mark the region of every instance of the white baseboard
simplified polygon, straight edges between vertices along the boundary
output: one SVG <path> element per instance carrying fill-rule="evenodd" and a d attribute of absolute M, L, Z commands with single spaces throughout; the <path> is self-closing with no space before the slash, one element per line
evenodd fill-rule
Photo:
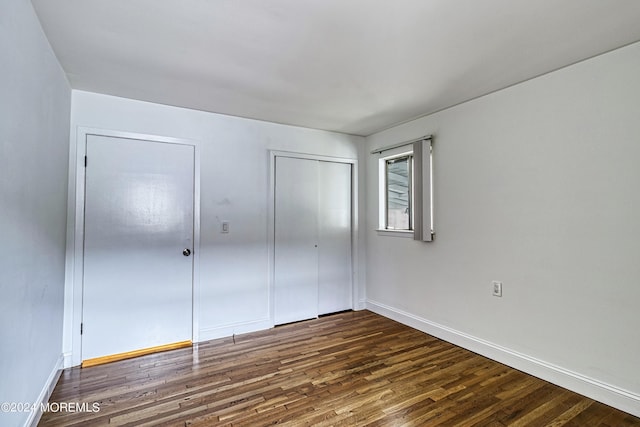
<path fill-rule="evenodd" d="M 58 358 L 52 371 L 51 372 L 35 402 L 36 410 L 31 411 L 25 423 L 25 427 L 36 427 L 42 415 L 41 409 L 43 405 L 46 405 L 53 391 L 62 372 L 64 356 L 61 354 Z"/>
<path fill-rule="evenodd" d="M 234 335 L 248 333 L 272 328 L 273 324 L 270 319 L 262 319 L 254 321 L 230 324 L 209 328 L 200 329 L 199 334 L 199 342 L 215 339 L 227 337 Z"/>
<path fill-rule="evenodd" d="M 69 368 L 73 366 L 72 355 L 72 353 L 70 352 L 66 352 L 62 354 L 63 360 L 63 367 L 64 369 Z"/>
<path fill-rule="evenodd" d="M 640 416 L 640 395 L 535 358 L 453 329 L 375 301 L 367 300 L 367 308 L 371 311 L 446 341 L 542 379 L 616 408 L 636 416 Z"/>

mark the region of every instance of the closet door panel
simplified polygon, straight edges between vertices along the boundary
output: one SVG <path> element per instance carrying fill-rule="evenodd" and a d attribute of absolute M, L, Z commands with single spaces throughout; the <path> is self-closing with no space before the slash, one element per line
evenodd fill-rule
<path fill-rule="evenodd" d="M 284 157 L 275 157 L 275 237 L 274 260 L 274 320 L 276 325 L 317 317 L 318 311 L 318 202 L 318 161 Z"/>
<path fill-rule="evenodd" d="M 352 262 L 351 258 L 352 194 L 351 164 L 328 162 L 319 162 L 318 215 L 318 244 L 319 248 L 318 261 L 318 314 L 325 314 L 345 310 L 352 308 Z"/>

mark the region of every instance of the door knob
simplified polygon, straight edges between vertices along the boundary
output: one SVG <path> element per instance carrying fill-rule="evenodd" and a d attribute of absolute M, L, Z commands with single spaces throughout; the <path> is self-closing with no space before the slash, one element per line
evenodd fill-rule
<path fill-rule="evenodd" d="M 191 254 L 191 250 L 187 248 L 186 247 L 183 251 L 183 255 L 185 256 L 189 256 Z"/>

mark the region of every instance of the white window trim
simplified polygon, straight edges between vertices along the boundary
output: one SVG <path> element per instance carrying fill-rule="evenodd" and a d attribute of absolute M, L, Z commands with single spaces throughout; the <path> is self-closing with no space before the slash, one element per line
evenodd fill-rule
<path fill-rule="evenodd" d="M 379 172 L 378 176 L 379 178 L 379 213 L 378 218 L 379 218 L 377 231 L 379 235 L 413 238 L 414 234 L 413 226 L 414 206 L 414 195 L 413 191 L 414 185 L 412 185 L 412 189 L 411 196 L 412 200 L 411 205 L 411 230 L 396 230 L 386 228 L 386 210 L 387 206 L 386 199 L 386 162 L 393 159 L 408 156 L 413 156 L 413 150 L 411 146 L 403 146 L 385 152 L 385 156 L 379 158 L 378 162 Z M 412 167 L 411 179 L 413 180 L 413 169 Z"/>
<path fill-rule="evenodd" d="M 408 238 L 413 239 L 414 237 L 414 231 L 412 230 L 400 230 L 380 229 L 376 229 L 377 234 L 381 236 L 397 237 L 404 238 Z"/>

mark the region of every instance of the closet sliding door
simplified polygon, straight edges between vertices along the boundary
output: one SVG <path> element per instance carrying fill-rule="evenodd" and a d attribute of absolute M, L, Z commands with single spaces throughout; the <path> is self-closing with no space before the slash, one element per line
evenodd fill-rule
<path fill-rule="evenodd" d="M 351 263 L 351 228 L 352 220 L 351 197 L 351 164 L 280 156 L 276 156 L 275 161 L 274 237 L 274 320 L 277 325 L 316 317 L 320 315 L 352 308 Z"/>
<path fill-rule="evenodd" d="M 275 293 L 274 298 L 275 324 L 282 324 L 316 317 L 318 302 L 318 242 L 317 238 L 318 220 L 318 161 L 285 157 L 277 157 L 275 168 L 275 244 L 274 257 Z"/>
<path fill-rule="evenodd" d="M 319 182 L 318 239 L 319 243 L 318 276 L 318 315 L 337 312 L 352 308 L 352 295 L 351 226 L 352 222 L 351 195 L 351 163 L 319 162 Z"/>

